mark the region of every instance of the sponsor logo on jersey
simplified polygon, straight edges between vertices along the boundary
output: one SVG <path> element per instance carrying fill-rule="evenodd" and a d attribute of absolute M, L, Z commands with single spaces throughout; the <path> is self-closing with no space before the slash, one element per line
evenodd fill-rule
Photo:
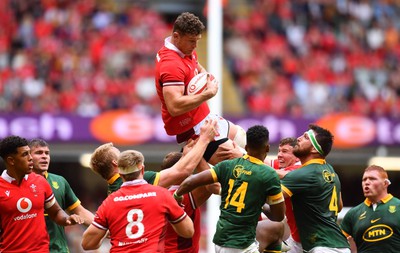
<path fill-rule="evenodd" d="M 396 211 L 396 206 L 391 205 L 391 207 L 390 205 L 388 211 L 391 213 L 395 213 Z"/>
<path fill-rule="evenodd" d="M 32 213 L 34 214 L 26 214 L 18 216 L 14 218 L 14 221 L 18 221 L 22 220 L 31 219 L 37 217 L 37 213 Z"/>
<path fill-rule="evenodd" d="M 359 220 L 366 218 L 366 211 L 365 211 L 359 216 Z"/>
<path fill-rule="evenodd" d="M 330 172 L 326 170 L 323 170 L 322 173 L 322 175 L 325 181 L 329 183 L 333 182 L 333 180 L 335 176 L 335 174 Z"/>
<path fill-rule="evenodd" d="M 379 218 L 371 220 L 371 223 L 374 223 L 380 220 L 382 218 Z"/>
<path fill-rule="evenodd" d="M 32 201 L 28 198 L 22 197 L 24 198 L 20 198 L 17 202 L 17 208 L 20 212 L 25 213 L 29 212 L 31 210 L 32 206 Z"/>
<path fill-rule="evenodd" d="M 392 236 L 393 234 L 393 229 L 390 227 L 386 225 L 382 224 L 380 224 L 372 226 L 365 231 L 363 235 L 363 240 L 367 242 L 374 242 L 384 240 Z"/>
<path fill-rule="evenodd" d="M 156 192 L 146 192 L 148 193 L 143 193 L 132 195 L 123 196 L 115 197 L 114 200 L 115 202 L 122 201 L 128 201 L 134 199 L 139 199 L 144 198 L 153 197 L 157 196 Z"/>
<path fill-rule="evenodd" d="M 240 165 L 236 165 L 233 171 L 233 175 L 236 179 L 237 178 L 242 174 L 244 174 L 249 176 L 253 173 L 252 172 L 244 169 L 243 166 Z"/>
<path fill-rule="evenodd" d="M 52 184 L 53 188 L 58 189 L 59 189 L 59 186 L 58 182 L 52 181 Z"/>
<path fill-rule="evenodd" d="M 132 244 L 139 244 L 144 243 L 148 241 L 148 238 L 141 238 L 141 239 L 136 241 L 130 242 L 118 242 L 118 246 L 124 246 Z"/>

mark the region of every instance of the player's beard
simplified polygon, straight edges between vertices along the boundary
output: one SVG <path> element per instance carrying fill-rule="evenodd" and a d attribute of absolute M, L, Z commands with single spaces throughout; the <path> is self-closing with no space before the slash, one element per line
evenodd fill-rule
<path fill-rule="evenodd" d="M 302 157 L 306 157 L 310 154 L 311 150 L 311 146 L 310 148 L 303 148 L 303 149 L 297 144 L 293 149 L 293 153 L 297 158 L 301 159 Z"/>

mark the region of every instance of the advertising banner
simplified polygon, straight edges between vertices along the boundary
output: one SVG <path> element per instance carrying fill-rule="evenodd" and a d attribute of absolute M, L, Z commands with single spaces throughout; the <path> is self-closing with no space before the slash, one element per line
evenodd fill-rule
<path fill-rule="evenodd" d="M 106 111 L 94 118 L 65 114 L 50 114 L 46 113 L 33 115 L 29 114 L 0 114 L 0 138 L 10 135 L 18 135 L 27 138 L 41 138 L 54 143 L 66 142 L 73 143 L 95 143 L 112 142 L 118 145 L 133 145 L 151 143 L 171 143 L 176 141 L 174 137 L 166 135 L 160 115 L 150 115 L 123 110 Z M 270 132 L 270 144 L 277 144 L 282 137 L 298 137 L 306 131 L 310 123 L 314 123 L 330 130 L 335 136 L 335 147 L 344 149 L 379 145 L 392 146 L 400 144 L 400 120 L 382 117 L 374 119 L 362 116 L 347 114 L 332 114 L 319 118 L 313 119 L 281 117 L 271 115 L 249 116 L 239 118 L 225 117 L 246 129 L 253 125 L 260 124 L 266 126 Z"/>

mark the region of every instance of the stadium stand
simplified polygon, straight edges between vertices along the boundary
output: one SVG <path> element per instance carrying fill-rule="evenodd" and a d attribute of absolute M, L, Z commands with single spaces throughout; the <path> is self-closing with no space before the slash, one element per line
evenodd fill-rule
<path fill-rule="evenodd" d="M 331 112 L 350 111 L 367 116 L 383 116 L 400 117 L 399 31 L 400 25 L 400 4 L 396 1 L 385 0 L 375 1 L 299 1 L 277 0 L 269 1 L 255 0 L 247 4 L 240 0 L 230 0 L 224 6 L 224 42 L 225 62 L 232 77 L 232 84 L 227 77 L 225 84 L 234 86 L 245 108 L 239 111 L 246 113 L 284 115 L 311 117 L 318 116 Z M 159 105 L 155 98 L 152 75 L 154 55 L 164 37 L 168 35 L 170 24 L 162 13 L 151 8 L 144 0 L 128 5 L 129 1 L 110 1 L 44 0 L 26 1 L 5 0 L 0 3 L 1 24 L 0 33 L 0 111 L 5 112 L 69 112 L 84 116 L 93 116 L 108 109 L 129 108 L 158 113 Z"/>

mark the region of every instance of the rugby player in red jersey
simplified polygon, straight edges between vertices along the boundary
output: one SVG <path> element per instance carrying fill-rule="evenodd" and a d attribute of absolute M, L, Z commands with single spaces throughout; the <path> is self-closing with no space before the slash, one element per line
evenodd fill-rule
<path fill-rule="evenodd" d="M 140 152 L 133 150 L 128 150 L 121 153 L 118 158 L 118 164 L 119 172 L 124 182 L 120 189 L 110 195 L 103 202 L 97 211 L 93 222 L 84 233 L 82 241 L 82 247 L 86 250 L 93 250 L 99 248 L 108 230 L 110 235 L 111 243 L 111 252 L 164 252 L 164 246 L 165 230 L 168 222 L 170 223 L 178 235 L 185 238 L 189 238 L 193 236 L 194 232 L 193 222 L 184 211 L 177 203 L 167 189 L 149 184 L 143 179 L 144 171 L 144 157 Z"/>
<path fill-rule="evenodd" d="M 33 161 L 27 139 L 16 136 L 10 136 L 0 140 L 0 154 L 5 164 L 5 169 L 0 177 L 0 252 L 49 252 L 49 237 L 46 228 L 44 216 L 44 211 L 59 225 L 66 226 L 76 224 L 83 224 L 83 219 L 79 216 L 74 214 L 70 216 L 61 209 L 56 200 L 49 184 L 45 178 L 32 172 L 33 168 Z"/>
<path fill-rule="evenodd" d="M 288 173 L 292 171 L 301 167 L 301 164 L 299 160 L 293 153 L 293 148 L 297 143 L 297 139 L 292 137 L 291 137 L 281 139 L 278 150 L 277 159 L 273 160 L 272 165 L 271 166 L 276 169 L 278 174 L 281 179 Z M 290 235 L 289 231 L 285 231 L 285 237 L 289 237 L 285 241 L 291 249 L 286 252 L 291 253 L 302 253 L 303 251 L 300 239 L 293 212 L 291 200 L 290 198 L 285 198 L 286 210 L 286 215 L 287 223 L 290 229 Z"/>
<path fill-rule="evenodd" d="M 221 150 L 228 150 L 233 153 L 231 159 L 238 156 L 234 153 L 241 152 L 237 150 L 235 144 L 243 148 L 246 142 L 245 131 L 239 126 L 232 123 L 217 115 L 211 113 L 207 101 L 216 95 L 218 88 L 218 83 L 210 74 L 207 84 L 207 88 L 199 94 L 191 95 L 187 95 L 187 87 L 191 79 L 199 73 L 206 72 L 205 68 L 198 62 L 197 54 L 195 50 L 205 27 L 198 17 L 190 13 L 186 12 L 178 16 L 174 23 L 173 28 L 172 35 L 165 39 L 164 45 L 158 52 L 156 58 L 156 68 L 155 81 L 157 93 L 162 105 L 161 112 L 164 125 L 167 134 L 176 137 L 178 143 L 184 143 L 195 136 L 199 135 L 200 128 L 206 120 L 214 119 L 218 121 L 218 134 L 213 142 L 210 143 L 203 157 L 210 163 L 215 164 L 220 161 L 218 154 Z"/>

